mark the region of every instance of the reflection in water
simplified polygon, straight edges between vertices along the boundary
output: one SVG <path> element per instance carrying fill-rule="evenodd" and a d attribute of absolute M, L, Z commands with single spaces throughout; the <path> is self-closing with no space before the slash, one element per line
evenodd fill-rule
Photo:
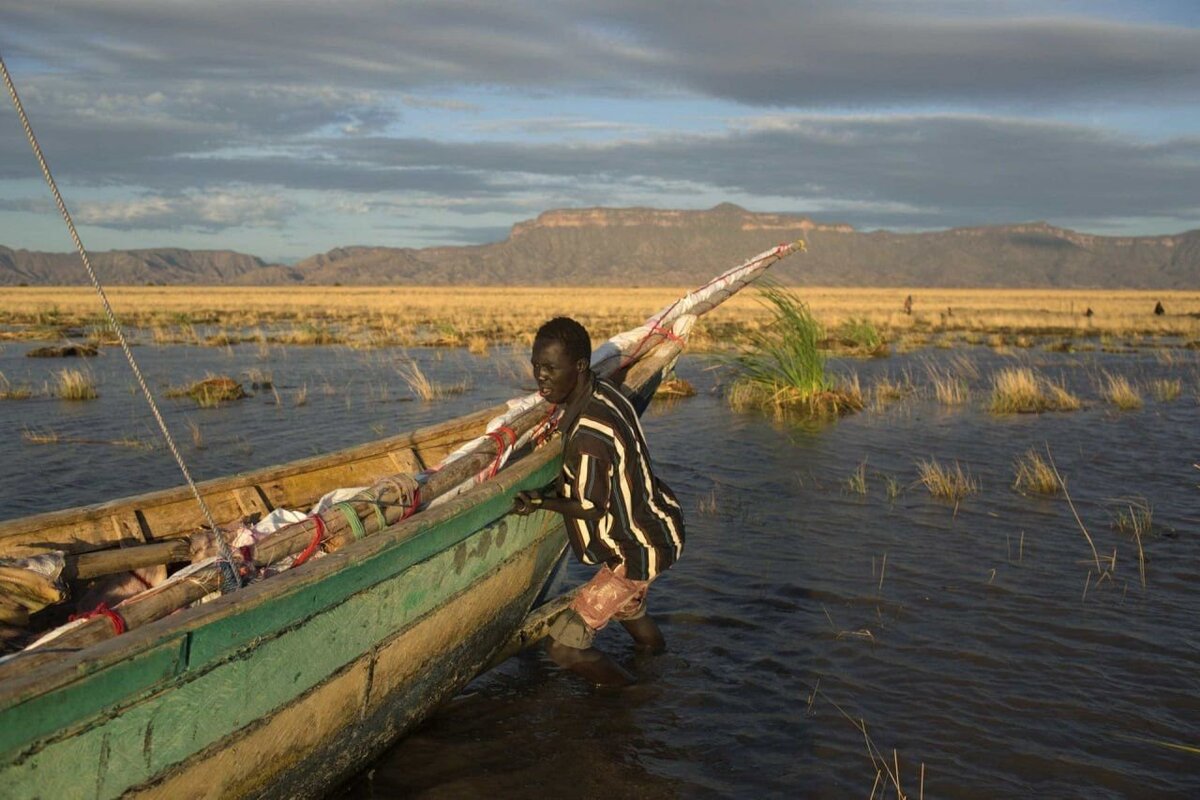
<path fill-rule="evenodd" d="M 644 421 L 660 471 L 682 499 L 690 530 L 685 554 L 651 594 L 671 650 L 663 656 L 638 660 L 621 630 L 604 631 L 599 642 L 641 676 L 642 684 L 623 691 L 592 692 L 535 651 L 486 676 L 335 795 L 339 797 L 867 797 L 877 776 L 859 721 L 881 754 L 898 763 L 903 790 L 916 797 L 923 764 L 927 796 L 1183 797 L 1200 795 L 1197 755 L 1169 745 L 1200 746 L 1200 647 L 1197 594 L 1200 428 L 1196 353 L 1160 361 L 1152 353 L 1070 354 L 1029 351 L 1011 355 L 965 350 L 980 371 L 965 407 L 940 406 L 929 391 L 822 426 L 800 426 L 729 412 L 713 389 L 717 374 L 689 356 L 679 371 L 701 391 L 698 397 L 651 409 Z M 214 412 L 168 403 L 169 422 L 180 431 L 190 418 L 204 430 L 205 449 L 184 448 L 199 478 L 320 453 L 442 419 L 506 398 L 520 389 L 520 374 L 462 352 L 412 351 L 428 375 L 449 382 L 470 378 L 472 391 L 442 403 L 398 402 L 408 394 L 394 371 L 402 353 L 275 347 L 265 363 L 252 347 L 229 350 L 143 348 L 138 357 L 159 385 L 258 367 L 271 369 L 285 404 L 270 405 L 270 392 Z M 23 427 L 47 427 L 97 440 L 150 435 L 116 358 L 93 360 L 102 397 L 91 405 L 42 400 L 0 403 L 0 440 L 16 456 L 0 475 L 5 518 L 177 484 L 166 452 L 23 444 Z M 1034 365 L 1085 399 L 1083 411 L 997 418 L 982 411 L 992 371 L 1016 364 Z M 1100 555 L 1117 565 L 1099 584 L 1090 547 L 1062 498 L 1025 497 L 1011 490 L 1013 461 L 1031 448 L 1051 451 Z M 1154 378 L 1181 378 L 1184 397 L 1123 414 L 1100 400 L 1097 385 L 1106 369 L 1145 385 Z M 983 488 L 957 508 L 934 501 L 917 482 L 916 461 L 961 462 Z M 1148 586 L 1141 588 L 1136 543 L 1112 524 L 1129 498 L 1145 498 L 1153 508 L 1154 532 L 1143 540 Z M 949 352 L 930 351 L 850 364 L 868 389 L 879 375 L 910 371 L 919 387 L 928 360 L 948 362 Z M 11 344 L 0 355 L 0 370 L 14 383 L 41 384 L 40 365 Z M 866 495 L 846 490 L 846 480 L 866 458 Z M 572 562 L 561 585 L 582 581 L 590 573 Z M 286 398 L 306 384 L 307 404 L 296 408 Z M 38 475 L 39 492 L 30 494 L 28 475 Z"/>

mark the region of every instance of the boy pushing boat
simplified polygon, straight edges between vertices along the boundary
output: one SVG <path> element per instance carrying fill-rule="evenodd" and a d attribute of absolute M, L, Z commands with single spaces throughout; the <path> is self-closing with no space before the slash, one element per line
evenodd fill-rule
<path fill-rule="evenodd" d="M 542 397 L 563 409 L 558 425 L 563 437 L 563 466 L 557 495 L 531 491 L 518 493 L 513 509 L 522 516 L 540 508 L 563 515 L 574 555 L 584 564 L 600 564 L 599 572 L 582 587 L 568 610 L 557 618 L 550 629 L 547 650 L 553 661 L 598 685 L 624 685 L 633 682 L 633 676 L 592 644 L 597 632 L 611 620 L 620 622 L 642 652 L 660 652 L 666 646 L 659 627 L 646 611 L 649 585 L 676 561 L 684 544 L 683 512 L 670 489 L 654 473 L 637 412 L 629 401 L 613 384 L 596 376 L 590 368 L 591 344 L 587 329 L 572 319 L 557 316 L 537 331 L 532 350 L 532 368 Z"/>

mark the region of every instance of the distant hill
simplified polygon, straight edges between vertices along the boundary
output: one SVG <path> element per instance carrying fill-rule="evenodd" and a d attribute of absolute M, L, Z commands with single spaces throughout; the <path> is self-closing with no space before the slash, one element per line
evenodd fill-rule
<path fill-rule="evenodd" d="M 1040 223 L 963 228 L 927 233 L 858 232 L 849 225 L 820 223 L 805 216 L 748 212 L 728 203 L 701 212 L 642 208 L 554 210 L 514 226 L 507 240 L 486 245 L 424 248 L 342 247 L 288 266 L 229 251 L 146 250 L 93 253 L 93 263 L 109 284 L 374 285 L 690 285 L 776 244 L 802 237 L 808 241 L 809 253 L 782 262 L 775 277 L 793 285 L 973 287 L 1064 287 L 1185 289 L 1200 286 L 1200 229 L 1166 237 L 1106 237 L 1080 233 Z M 76 255 L 38 253 L 0 247 L 0 285 L 86 283 Z"/>

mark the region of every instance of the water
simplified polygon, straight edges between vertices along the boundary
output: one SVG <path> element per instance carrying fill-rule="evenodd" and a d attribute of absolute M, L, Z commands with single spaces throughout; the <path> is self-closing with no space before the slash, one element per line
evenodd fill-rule
<path fill-rule="evenodd" d="M 1195 594 L 1200 520 L 1200 364 L 1194 351 L 1056 354 L 1035 349 L 1006 354 L 977 349 L 931 350 L 833 367 L 858 373 L 866 389 L 885 373 L 926 387 L 925 366 L 965 354 L 981 372 L 966 408 L 940 407 L 927 393 L 815 427 L 728 412 L 718 392 L 721 372 L 699 357 L 685 357 L 679 372 L 700 389 L 697 398 L 652 407 L 643 421 L 659 470 L 679 495 L 689 521 L 683 560 L 655 585 L 650 601 L 671 646 L 663 657 L 636 658 L 622 630 L 605 630 L 597 642 L 639 674 L 640 685 L 621 691 L 594 691 L 555 669 L 540 653 L 527 653 L 481 679 L 339 791 L 337 797 L 869 797 L 885 760 L 908 795 L 936 797 L 1188 797 L 1200 794 L 1200 602 Z M 435 403 L 408 402 L 395 351 L 237 347 L 225 350 L 171 347 L 137 349 L 157 388 L 217 372 L 272 371 L 282 404 L 268 391 L 222 409 L 199 410 L 182 401 L 164 401 L 197 477 L 212 477 L 346 446 L 472 410 L 521 391 L 523 352 L 495 351 L 485 359 L 457 351 L 414 350 L 410 354 L 438 381 L 472 383 L 467 393 Z M 5 518 L 177 484 L 166 452 L 105 445 L 35 445 L 21 440 L 24 428 L 52 429 L 65 438 L 113 439 L 151 436 L 116 352 L 88 362 L 100 385 L 100 401 L 72 404 L 50 400 L 0 403 L 0 439 L 8 450 L 0 491 Z M 992 371 L 1024 363 L 1062 380 L 1085 400 L 1085 409 L 1071 413 L 994 417 L 981 409 Z M 1013 461 L 1032 447 L 1052 454 L 1101 559 L 1116 557 L 1115 569 L 1098 584 L 1093 552 L 1065 500 L 1028 497 L 1012 491 Z M 1153 378 L 1181 378 L 1183 397 L 1120 413 L 1098 399 L 1104 369 L 1145 385 Z M 917 480 L 917 460 L 961 463 L 982 488 L 955 507 L 930 497 Z M 1152 506 L 1154 532 L 1144 539 L 1146 586 L 1140 584 L 1136 543 L 1112 523 L 1132 499 Z M 39 384 L 65 362 L 23 359 L 23 344 L 0 351 L 0 368 L 13 384 Z M 846 483 L 865 458 L 868 493 L 852 493 Z M 571 563 L 559 580 L 562 587 L 587 578 L 587 570 Z M 184 420 L 199 424 L 205 449 L 195 449 Z M 306 384 L 306 405 L 293 403 Z"/>

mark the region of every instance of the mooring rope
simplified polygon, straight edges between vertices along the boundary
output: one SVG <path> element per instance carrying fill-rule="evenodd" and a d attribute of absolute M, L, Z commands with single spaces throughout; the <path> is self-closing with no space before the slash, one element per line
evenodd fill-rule
<path fill-rule="evenodd" d="M 107 297 L 91 265 L 88 254 L 78 234 L 70 214 L 61 195 L 30 124 L 6 64 L 0 54 L 0 71 L 29 143 L 53 196 L 58 209 L 65 222 L 92 284 L 100 298 L 109 324 L 115 334 L 172 455 L 189 486 L 216 541 L 221 573 L 221 591 L 225 593 L 240 587 L 232 549 L 222 534 L 203 498 L 198 490 L 134 358 Z"/>

